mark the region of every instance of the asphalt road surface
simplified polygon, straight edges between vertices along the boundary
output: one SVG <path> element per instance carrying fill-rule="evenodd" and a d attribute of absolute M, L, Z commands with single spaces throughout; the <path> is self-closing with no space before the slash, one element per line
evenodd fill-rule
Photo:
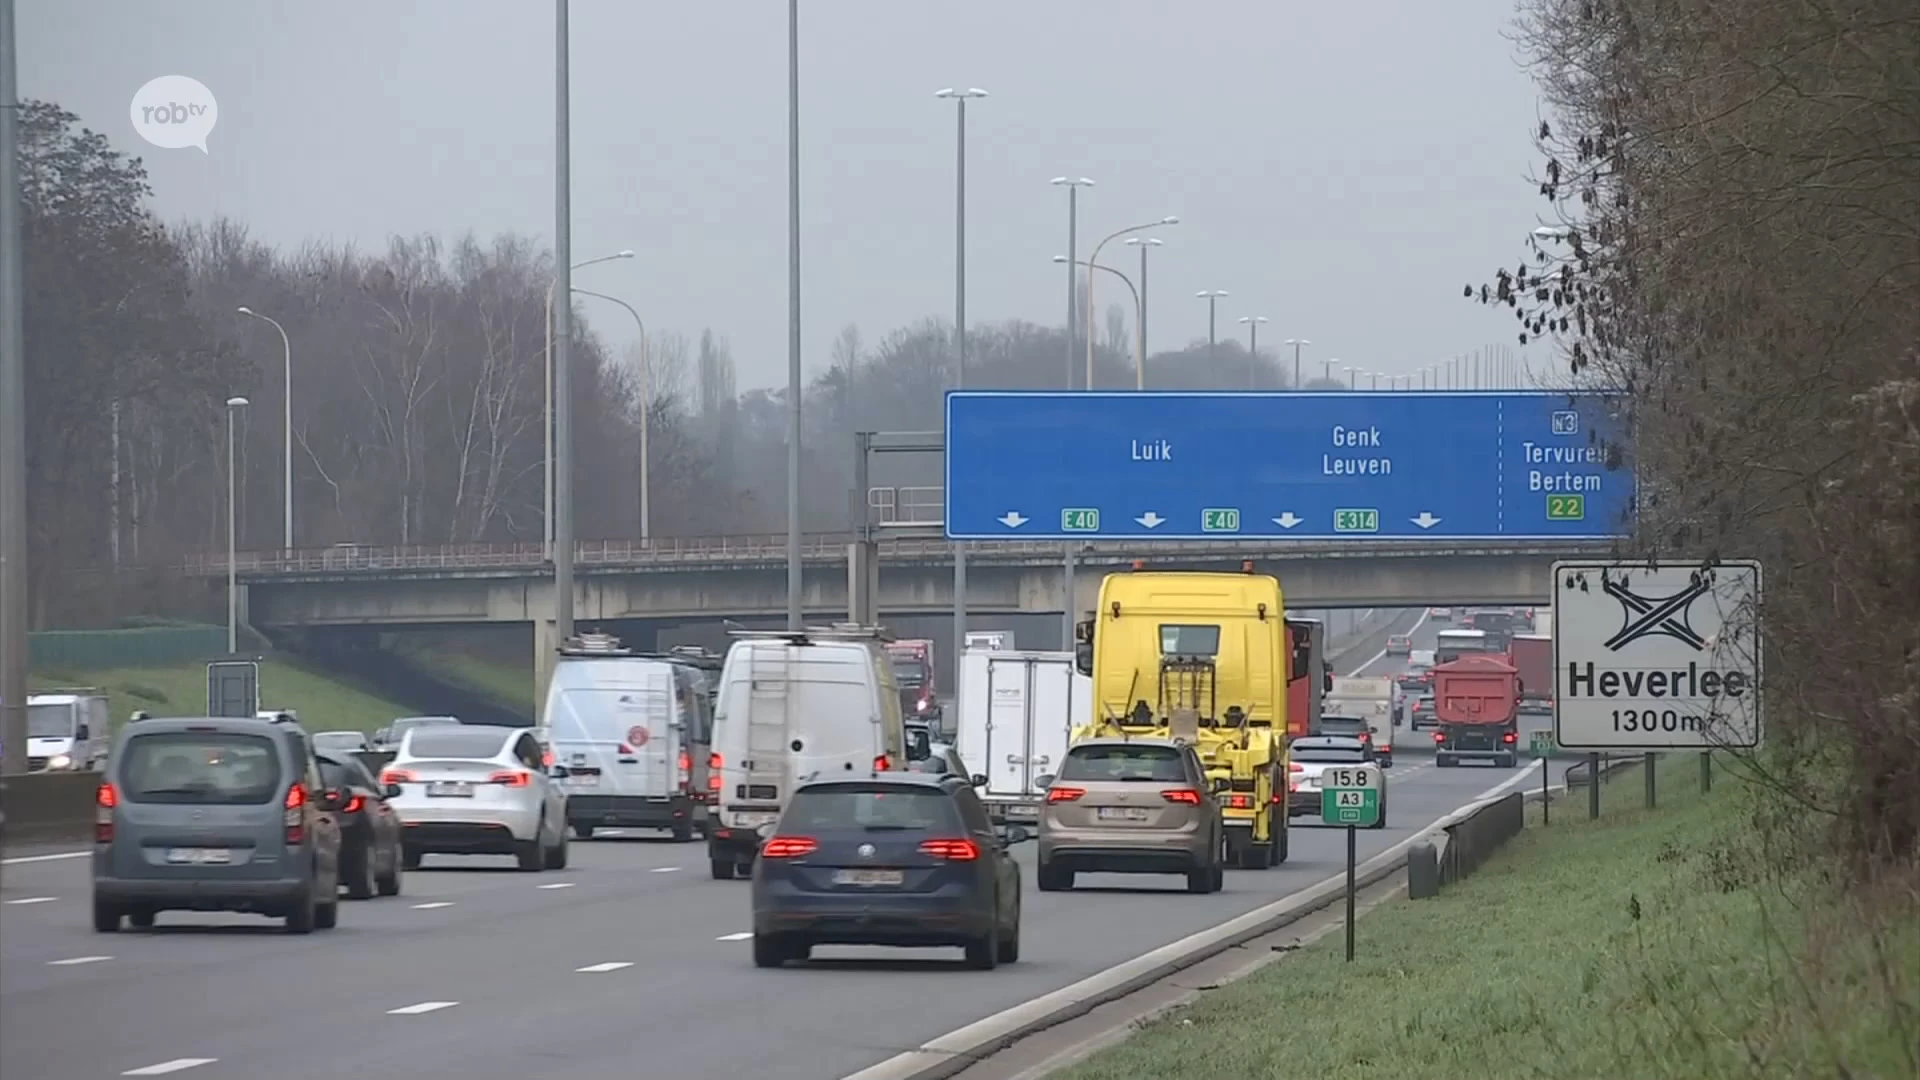
<path fill-rule="evenodd" d="M 83 853 L 50 852 L 7 859 L 0 881 L 0 1072 L 40 1080 L 181 1074 L 192 1080 L 335 1080 L 360 1073 L 437 1080 L 534 1076 L 587 1080 L 659 1076 L 752 1076 L 759 1080 L 830 1080 L 1343 872 L 1345 841 L 1338 830 L 1296 827 L 1289 864 L 1265 871 L 1230 871 L 1223 893 L 1189 896 L 1180 879 L 1084 875 L 1076 892 L 1042 895 L 1033 889 L 1032 844 L 1019 848 L 1026 872 L 1022 962 L 990 972 L 964 971 L 957 951 L 820 948 L 809 966 L 762 972 L 750 964 L 747 885 L 708 879 L 702 845 L 671 843 L 646 832 L 573 843 L 569 870 L 520 874 L 504 859 L 430 857 L 397 898 L 342 903 L 339 929 L 298 938 L 281 934 L 278 922 L 238 915 L 163 914 L 155 931 L 100 935 L 90 930 L 88 862 Z M 1521 771 L 1476 767 L 1436 771 L 1429 748 L 1408 742 L 1388 776 L 1388 828 L 1360 833 L 1360 858 L 1381 851 Z M 1389 674 L 1400 660 L 1381 657 L 1365 673 Z M 1431 647 L 1432 622 L 1416 630 L 1418 647 Z"/>

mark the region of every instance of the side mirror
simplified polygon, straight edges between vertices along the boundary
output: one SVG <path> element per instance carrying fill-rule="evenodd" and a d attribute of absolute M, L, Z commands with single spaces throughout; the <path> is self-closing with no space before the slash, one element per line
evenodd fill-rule
<path fill-rule="evenodd" d="M 1075 668 L 1079 674 L 1091 676 L 1092 672 L 1092 645 L 1083 641 L 1075 644 L 1074 650 Z"/>
<path fill-rule="evenodd" d="M 984 787 L 988 782 L 988 777 L 984 774 L 972 774 L 969 778 L 970 787 Z"/>
<path fill-rule="evenodd" d="M 375 730 L 370 738 L 373 745 L 384 745 L 389 741 L 390 733 L 390 729 L 385 728 Z"/>
<path fill-rule="evenodd" d="M 1041 788 L 1046 788 L 1051 786 L 1057 777 L 1053 774 L 1042 774 L 1034 778 L 1034 783 Z"/>
<path fill-rule="evenodd" d="M 90 731 L 89 726 L 83 722 L 77 725 L 76 734 L 76 740 L 84 741 L 90 739 Z"/>
<path fill-rule="evenodd" d="M 382 789 L 384 797 L 388 799 L 400 797 L 403 793 L 403 789 L 399 783 L 386 783 Z"/>
<path fill-rule="evenodd" d="M 1002 838 L 1003 845 L 1008 847 L 1031 840 L 1031 834 L 1025 827 L 1017 825 L 1006 826 Z"/>
<path fill-rule="evenodd" d="M 551 778 L 558 779 L 563 779 L 570 776 L 570 771 L 566 766 L 560 765 L 554 765 L 549 769 L 548 773 Z"/>

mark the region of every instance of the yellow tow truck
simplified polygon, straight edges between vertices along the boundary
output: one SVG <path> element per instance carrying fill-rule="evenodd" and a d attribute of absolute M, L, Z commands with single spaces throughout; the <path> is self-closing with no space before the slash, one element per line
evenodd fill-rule
<path fill-rule="evenodd" d="M 1148 571 L 1138 562 L 1133 571 L 1108 575 L 1101 584 L 1097 610 L 1076 627 L 1076 663 L 1093 684 L 1093 720 L 1072 729 L 1070 743 L 1097 737 L 1179 738 L 1193 745 L 1215 784 L 1223 810 L 1228 862 L 1244 869 L 1264 869 L 1288 858 L 1286 707 L 1290 656 L 1282 589 L 1276 577 L 1255 574 L 1249 561 L 1240 573 Z"/>

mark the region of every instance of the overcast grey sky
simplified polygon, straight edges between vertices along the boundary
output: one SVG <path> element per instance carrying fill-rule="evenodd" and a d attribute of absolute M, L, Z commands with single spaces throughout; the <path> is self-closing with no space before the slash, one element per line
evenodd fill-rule
<path fill-rule="evenodd" d="M 982 86 L 993 96 L 969 107 L 969 321 L 1064 322 L 1065 195 L 1047 180 L 1068 173 L 1099 181 L 1081 200 L 1081 245 L 1123 226 L 1176 214 L 1150 269 L 1149 346 L 1163 349 L 1206 336 L 1204 289 L 1224 289 L 1222 337 L 1242 314 L 1269 316 L 1263 344 L 1308 337 L 1307 371 L 1329 356 L 1365 369 L 1399 373 L 1512 336 L 1513 320 L 1462 300 L 1460 287 L 1518 259 L 1542 204 L 1527 185 L 1539 102 L 1508 37 L 1514 0 L 1189 0 L 980 0 L 955 5 L 869 0 L 807 0 L 801 5 L 802 211 L 805 364 L 820 371 L 839 327 L 857 322 L 869 342 L 920 317 L 953 313 L 953 104 L 932 97 L 941 86 Z M 552 234 L 553 6 L 545 0 L 19 0 L 23 96 L 54 100 L 148 161 L 160 211 L 169 220 L 229 215 L 280 246 L 321 238 L 378 250 L 392 232 Z M 743 388 L 783 382 L 786 362 L 786 4 L 780 0 L 575 0 L 573 7 L 573 248 L 576 260 L 631 247 L 639 258 L 580 271 L 575 284 L 628 299 L 660 330 L 714 330 L 732 340 Z M 146 80 L 170 73 L 199 78 L 220 102 L 209 152 L 149 148 L 132 132 L 127 103 Z M 618 343 L 632 331 L 589 306 L 595 326 Z M 1115 242 L 1101 260 L 1132 271 L 1134 254 Z"/>

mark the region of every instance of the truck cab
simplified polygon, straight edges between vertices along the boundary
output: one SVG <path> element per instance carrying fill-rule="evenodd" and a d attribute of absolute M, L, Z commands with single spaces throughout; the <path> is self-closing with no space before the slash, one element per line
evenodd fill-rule
<path fill-rule="evenodd" d="M 100 771 L 107 756 L 110 737 L 107 698 L 92 688 L 73 688 L 30 695 L 27 700 L 28 770 L 32 772 Z"/>
<path fill-rule="evenodd" d="M 932 641 L 924 639 L 909 639 L 887 643 L 886 651 L 897 687 L 903 716 L 925 722 L 937 734 L 943 730 L 943 719 L 933 663 Z"/>

